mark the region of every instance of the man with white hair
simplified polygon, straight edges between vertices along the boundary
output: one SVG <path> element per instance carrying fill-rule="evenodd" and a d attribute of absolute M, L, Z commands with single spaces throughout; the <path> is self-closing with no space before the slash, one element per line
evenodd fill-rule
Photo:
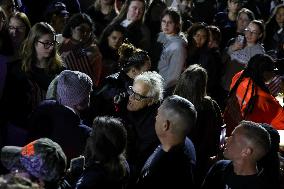
<path fill-rule="evenodd" d="M 124 119 L 128 127 L 129 145 L 128 143 L 127 155 L 128 161 L 134 175 L 139 173 L 143 165 L 147 158 L 152 152 L 159 143 L 159 141 L 156 135 L 154 126 L 155 124 L 155 117 L 158 108 L 163 98 L 163 81 L 162 77 L 156 72 L 147 71 L 137 76 L 134 80 L 133 86 L 130 86 L 128 90 L 129 96 L 126 115 Z"/>

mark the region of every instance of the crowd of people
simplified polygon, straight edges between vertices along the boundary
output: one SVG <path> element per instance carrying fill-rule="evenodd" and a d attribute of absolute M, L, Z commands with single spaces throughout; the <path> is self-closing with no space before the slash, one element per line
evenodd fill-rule
<path fill-rule="evenodd" d="M 275 97 L 284 92 L 284 0 L 87 0 L 44 0 L 31 2 L 27 0 L 0 0 L 0 146 L 1 150 L 0 177 L 0 188 L 71 189 L 114 188 L 124 189 L 157 187 L 162 188 L 190 188 L 197 189 L 218 188 L 223 189 L 284 188 L 281 167 L 282 154 L 278 130 L 284 130 L 284 109 Z"/>

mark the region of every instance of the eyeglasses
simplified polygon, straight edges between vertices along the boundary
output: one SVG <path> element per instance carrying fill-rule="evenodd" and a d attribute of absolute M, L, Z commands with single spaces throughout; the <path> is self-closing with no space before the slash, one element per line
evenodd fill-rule
<path fill-rule="evenodd" d="M 50 47 L 54 47 L 56 43 L 57 42 L 53 42 L 47 41 L 48 42 L 37 41 L 42 44 L 43 44 L 43 45 L 45 49 L 49 49 Z"/>
<path fill-rule="evenodd" d="M 260 34 L 258 33 L 260 32 L 252 31 L 248 28 L 245 28 L 244 32 L 247 33 L 249 33 L 256 36 Z"/>
<path fill-rule="evenodd" d="M 26 28 L 26 26 L 15 26 L 17 27 L 13 26 L 8 26 L 8 30 L 11 30 L 9 31 L 13 30 L 17 31 L 24 32 Z"/>
<path fill-rule="evenodd" d="M 141 101 L 148 98 L 153 98 L 151 97 L 144 96 L 139 94 L 134 91 L 133 92 L 133 87 L 131 86 L 130 85 L 127 91 L 127 92 L 131 97 L 132 95 L 134 99 L 138 101 Z"/>

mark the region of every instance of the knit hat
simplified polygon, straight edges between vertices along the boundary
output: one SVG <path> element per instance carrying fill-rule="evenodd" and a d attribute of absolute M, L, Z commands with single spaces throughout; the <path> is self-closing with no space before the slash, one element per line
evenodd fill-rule
<path fill-rule="evenodd" d="M 3 165 L 10 171 L 18 169 L 20 170 L 24 170 L 33 176 L 39 179 L 46 181 L 55 181 L 59 179 L 64 173 L 66 168 L 67 163 L 66 161 L 66 157 L 62 149 L 58 144 L 47 138 L 41 138 L 30 143 L 23 147 L 11 146 L 4 146 L 1 151 L 1 160 Z"/>
<path fill-rule="evenodd" d="M 63 71 L 62 71 L 57 79 L 57 89 L 56 96 L 58 101 L 63 105 L 69 106 L 71 107 L 79 104 L 85 100 L 89 95 L 92 89 L 92 81 L 90 77 L 86 74 L 78 71 L 65 70 Z"/>

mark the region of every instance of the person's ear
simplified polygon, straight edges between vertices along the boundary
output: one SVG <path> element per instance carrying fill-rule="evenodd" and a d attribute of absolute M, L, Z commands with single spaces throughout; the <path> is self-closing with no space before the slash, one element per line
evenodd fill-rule
<path fill-rule="evenodd" d="M 164 124 L 164 129 L 163 127 L 164 131 L 168 131 L 170 128 L 170 121 L 168 120 L 166 120 Z"/>
<path fill-rule="evenodd" d="M 247 147 L 243 149 L 242 152 L 242 156 L 245 157 L 251 156 L 253 152 L 253 148 L 249 147 Z"/>
<path fill-rule="evenodd" d="M 153 105 L 155 101 L 153 100 L 155 99 L 151 98 L 147 100 L 149 101 L 147 105 L 148 106 L 149 106 Z"/>

